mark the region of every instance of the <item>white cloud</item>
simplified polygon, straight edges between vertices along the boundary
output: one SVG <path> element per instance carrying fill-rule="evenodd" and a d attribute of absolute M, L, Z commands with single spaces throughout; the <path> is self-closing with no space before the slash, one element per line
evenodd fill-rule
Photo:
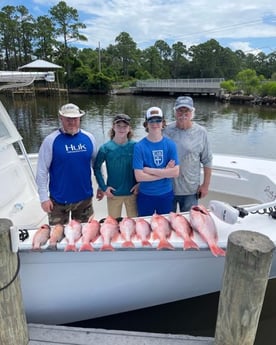
<path fill-rule="evenodd" d="M 95 49 L 100 41 L 102 48 L 115 43 L 115 38 L 123 31 L 127 32 L 142 50 L 159 39 L 171 42 L 181 41 L 187 45 L 203 43 L 212 38 L 220 42 L 224 42 L 224 46 L 243 45 L 238 42 L 248 42 L 249 50 L 267 46 L 270 51 L 276 50 L 275 43 L 273 48 L 271 45 L 276 36 L 276 8 L 274 2 L 270 0 L 242 0 L 234 0 L 230 2 L 221 0 L 142 0 L 131 1 L 127 0 L 66 0 L 67 5 L 77 9 L 81 20 L 86 24 L 86 28 L 83 32 L 88 38 L 86 45 Z M 47 10 L 58 3 L 58 0 L 48 0 L 45 6 L 45 0 L 25 0 L 24 5 L 31 13 L 33 8 L 37 11 L 44 11 L 47 15 Z M 21 2 L 18 0 L 3 1 L 10 4 Z"/>
<path fill-rule="evenodd" d="M 247 53 L 250 54 L 256 55 L 262 51 L 261 49 L 252 48 L 249 42 L 236 41 L 236 42 L 231 43 L 229 46 L 229 48 L 233 50 L 233 51 L 240 50 L 247 54 Z"/>

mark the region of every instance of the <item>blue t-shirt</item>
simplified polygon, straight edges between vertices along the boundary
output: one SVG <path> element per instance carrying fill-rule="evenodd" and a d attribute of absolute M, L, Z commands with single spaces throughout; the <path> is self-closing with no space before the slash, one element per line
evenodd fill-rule
<path fill-rule="evenodd" d="M 164 137 L 158 142 L 151 142 L 145 137 L 136 144 L 134 148 L 133 169 L 141 170 L 145 167 L 156 168 L 165 168 L 170 160 L 174 160 L 176 165 L 179 165 L 176 146 L 174 142 L 170 138 Z M 162 195 L 171 192 L 173 189 L 173 178 L 164 178 L 156 181 L 150 181 L 140 182 L 139 187 L 139 191 L 144 194 L 149 195 Z"/>

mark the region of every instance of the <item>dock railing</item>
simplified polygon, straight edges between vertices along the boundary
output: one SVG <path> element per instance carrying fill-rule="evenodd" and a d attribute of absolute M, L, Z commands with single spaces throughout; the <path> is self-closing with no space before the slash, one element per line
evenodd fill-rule
<path fill-rule="evenodd" d="M 218 95 L 221 91 L 221 87 L 220 85 L 224 78 L 200 78 L 198 79 L 164 79 L 144 80 L 140 80 L 136 82 L 136 90 L 146 92 L 152 91 L 161 92 L 180 92 L 203 93 L 210 93 Z"/>

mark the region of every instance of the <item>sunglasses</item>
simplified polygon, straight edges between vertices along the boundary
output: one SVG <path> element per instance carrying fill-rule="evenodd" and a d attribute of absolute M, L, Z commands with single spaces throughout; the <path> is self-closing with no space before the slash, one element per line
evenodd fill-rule
<path fill-rule="evenodd" d="M 154 123 L 161 123 L 162 121 L 162 119 L 149 119 L 147 122 L 151 124 Z"/>

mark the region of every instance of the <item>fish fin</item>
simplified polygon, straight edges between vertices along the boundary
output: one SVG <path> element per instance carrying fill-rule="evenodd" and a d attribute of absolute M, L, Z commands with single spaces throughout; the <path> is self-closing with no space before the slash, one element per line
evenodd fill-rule
<path fill-rule="evenodd" d="M 149 241 L 145 240 L 142 241 L 142 246 L 148 246 L 152 247 L 152 245 Z"/>
<path fill-rule="evenodd" d="M 79 251 L 94 251 L 94 249 L 90 243 L 83 243 L 80 248 Z"/>
<path fill-rule="evenodd" d="M 75 251 L 73 252 L 77 251 L 77 249 L 75 244 L 69 244 L 65 247 L 64 251 Z"/>
<path fill-rule="evenodd" d="M 184 239 L 184 244 L 183 248 L 184 250 L 193 248 L 199 250 L 199 248 L 197 244 L 198 243 L 196 243 L 191 239 L 186 239 L 185 241 Z"/>
<path fill-rule="evenodd" d="M 34 246 L 33 248 L 32 246 L 32 251 L 37 251 L 35 252 L 42 251 L 42 248 L 38 246 Z"/>
<path fill-rule="evenodd" d="M 158 250 L 163 249 L 167 249 L 174 250 L 174 247 L 165 239 L 161 239 L 157 247 Z"/>
<path fill-rule="evenodd" d="M 108 244 L 104 244 L 100 249 L 100 251 L 114 251 L 114 247 L 112 245 Z"/>
<path fill-rule="evenodd" d="M 135 247 L 132 241 L 126 241 L 122 243 L 122 247 L 127 248 L 134 248 Z"/>
<path fill-rule="evenodd" d="M 57 245 L 55 244 L 49 244 L 46 249 L 47 250 L 57 250 Z"/>
<path fill-rule="evenodd" d="M 214 256 L 225 256 L 226 254 L 225 250 L 224 250 L 216 245 L 217 244 L 213 244 L 209 245 L 211 251 Z"/>

